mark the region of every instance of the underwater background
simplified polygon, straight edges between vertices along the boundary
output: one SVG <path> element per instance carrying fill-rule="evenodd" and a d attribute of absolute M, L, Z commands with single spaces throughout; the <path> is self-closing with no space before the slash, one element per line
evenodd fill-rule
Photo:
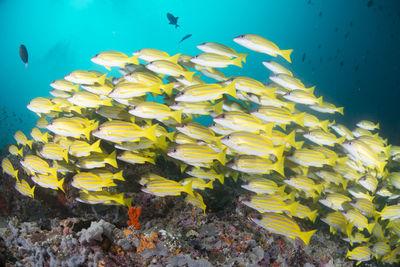
<path fill-rule="evenodd" d="M 181 52 L 193 55 L 200 53 L 195 45 L 208 41 L 219 42 L 250 54 L 245 69 L 235 74 L 248 76 L 266 82 L 270 73 L 260 62 L 271 57 L 244 49 L 232 41 L 233 37 L 246 33 L 253 33 L 263 36 L 276 43 L 283 49 L 293 49 L 291 70 L 309 86 L 316 85 L 316 94 L 323 95 L 325 100 L 344 107 L 345 116 L 341 116 L 338 121 L 350 127 L 361 119 L 365 119 L 380 123 L 382 136 L 389 138 L 389 143 L 400 144 L 400 125 L 398 117 L 400 70 L 399 64 L 400 54 L 400 1 L 346 0 L 325 1 L 309 0 L 251 1 L 194 1 L 180 0 L 158 1 L 110 0 L 0 0 L 0 29 L 2 58 L 0 62 L 1 84 L 0 111 L 0 148 L 11 142 L 15 131 L 22 130 L 27 135 L 37 119 L 36 115 L 25 109 L 30 100 L 38 96 L 49 96 L 49 83 L 76 69 L 96 69 L 104 71 L 103 67 L 91 62 L 90 58 L 101 51 L 114 50 L 128 54 L 145 47 L 158 49 L 174 54 Z M 29 50 L 29 67 L 20 60 L 18 50 L 21 43 Z M 180 28 L 169 25 L 166 15 L 168 11 L 179 18 Z M 188 34 L 193 35 L 181 43 L 181 38 Z M 280 63 L 288 67 L 288 63 L 278 58 Z M 230 67 L 224 72 L 229 77 L 229 71 L 235 67 Z"/>

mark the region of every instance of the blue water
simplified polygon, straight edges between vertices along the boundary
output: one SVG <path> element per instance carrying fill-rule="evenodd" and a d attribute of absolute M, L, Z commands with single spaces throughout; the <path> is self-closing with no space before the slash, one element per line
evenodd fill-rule
<path fill-rule="evenodd" d="M 228 75 L 246 75 L 264 82 L 270 74 L 260 62 L 273 59 L 266 55 L 252 52 L 234 43 L 231 38 L 244 33 L 252 33 L 264 36 L 277 44 L 283 49 L 294 48 L 291 69 L 308 85 L 317 85 L 316 94 L 338 106 L 345 106 L 345 116 L 336 119 L 352 128 L 361 118 L 381 122 L 382 135 L 389 138 L 391 143 L 400 144 L 400 122 L 398 118 L 400 89 L 399 61 L 400 57 L 400 1 L 343 0 L 327 1 L 308 0 L 254 1 L 200 1 L 177 0 L 161 1 L 107 0 L 0 0 L 0 47 L 1 51 L 0 70 L 1 76 L 0 119 L 0 147 L 12 141 L 15 130 L 22 130 L 28 135 L 38 117 L 25 107 L 33 97 L 49 95 L 49 83 L 77 69 L 106 71 L 90 61 L 91 57 L 104 50 L 117 50 L 128 54 L 145 47 L 161 49 L 171 54 L 180 52 L 194 55 L 200 52 L 195 45 L 207 41 L 216 41 L 231 46 L 240 52 L 250 53 L 244 69 L 231 67 L 223 71 Z M 19 44 L 24 44 L 29 50 L 29 65 L 27 69 L 19 57 Z M 169 25 L 166 16 L 167 11 L 179 17 L 180 28 Z M 178 45 L 179 39 L 188 34 L 194 35 Z M 368 2 L 372 2 L 372 6 L 368 7 Z M 289 65 L 279 59 L 282 64 Z"/>

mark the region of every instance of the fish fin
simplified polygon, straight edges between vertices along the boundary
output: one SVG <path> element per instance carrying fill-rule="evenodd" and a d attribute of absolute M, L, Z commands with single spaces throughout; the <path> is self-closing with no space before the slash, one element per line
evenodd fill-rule
<path fill-rule="evenodd" d="M 290 103 L 288 102 L 287 101 L 285 106 L 289 111 L 293 112 L 295 111 L 295 107 L 296 103 L 294 102 Z"/>
<path fill-rule="evenodd" d="M 18 173 L 18 170 L 14 170 L 14 176 L 19 183 Z M 4 171 L 3 170 L 3 172 L 4 172 Z"/>
<path fill-rule="evenodd" d="M 386 161 L 381 161 L 383 162 L 379 162 L 377 167 L 380 174 L 383 174 L 384 173 L 384 169 L 387 163 Z"/>
<path fill-rule="evenodd" d="M 298 209 L 299 202 L 295 202 L 291 203 L 292 204 L 286 206 L 286 210 L 289 211 L 292 216 L 296 216 L 297 212 L 297 207 Z"/>
<path fill-rule="evenodd" d="M 80 84 L 76 84 L 73 86 L 73 90 L 76 92 L 80 91 L 79 90 L 79 88 Z"/>
<path fill-rule="evenodd" d="M 237 58 L 232 59 L 232 61 L 231 61 L 233 65 L 240 67 L 242 67 L 242 62 L 241 58 L 237 57 Z"/>
<path fill-rule="evenodd" d="M 339 107 L 338 109 L 337 107 L 337 112 L 341 114 L 342 115 L 344 115 L 344 108 L 343 107 Z"/>
<path fill-rule="evenodd" d="M 306 91 L 311 94 L 315 94 L 314 93 L 315 86 L 313 86 L 309 88 L 305 88 L 305 92 Z"/>
<path fill-rule="evenodd" d="M 275 156 L 276 156 L 278 160 L 282 160 L 283 153 L 285 149 L 285 145 L 281 145 L 283 146 L 277 147 L 275 149 Z"/>
<path fill-rule="evenodd" d="M 115 150 L 105 158 L 105 162 L 112 166 L 116 168 L 118 168 L 118 165 L 116 159 L 116 150 Z"/>
<path fill-rule="evenodd" d="M 122 205 L 129 207 L 133 206 L 132 205 L 133 198 L 125 198 L 127 199 L 123 199 L 123 204 Z"/>
<path fill-rule="evenodd" d="M 64 149 L 63 152 L 63 156 L 64 160 L 68 163 L 68 153 L 69 149 Z"/>
<path fill-rule="evenodd" d="M 378 122 L 376 125 L 377 130 L 378 129 L 380 129 L 380 124 Z"/>
<path fill-rule="evenodd" d="M 57 178 L 58 176 L 57 175 L 57 171 L 58 167 L 53 167 L 55 168 L 50 168 L 50 169 L 49 173 L 55 177 Z"/>
<path fill-rule="evenodd" d="M 241 59 L 241 62 L 242 60 L 245 64 L 246 62 L 246 57 L 249 55 L 246 53 L 239 53 L 238 52 L 237 57 Z"/>
<path fill-rule="evenodd" d="M 171 141 L 175 140 L 174 139 L 174 136 L 176 132 L 170 132 L 166 134 L 165 133 L 165 137 Z"/>
<path fill-rule="evenodd" d="M 225 175 L 221 174 L 217 176 L 217 179 L 221 182 L 219 183 L 224 184 L 224 176 Z"/>
<path fill-rule="evenodd" d="M 316 231 L 317 230 L 311 230 L 313 231 L 303 232 L 299 232 L 298 236 L 299 236 L 302 241 L 308 246 L 310 240 L 312 236 Z"/>
<path fill-rule="evenodd" d="M 152 126 L 147 128 L 142 131 L 143 136 L 150 140 L 154 142 L 157 142 L 156 133 L 156 129 L 158 125 L 159 124 L 156 124 Z"/>
<path fill-rule="evenodd" d="M 31 190 L 31 197 L 34 198 L 34 192 L 36 185 L 32 187 Z"/>
<path fill-rule="evenodd" d="M 111 71 L 111 67 L 109 66 L 103 66 L 109 71 Z"/>
<path fill-rule="evenodd" d="M 300 142 L 295 142 L 295 146 L 293 146 L 297 149 L 303 148 L 302 147 L 304 143 L 304 141 L 298 141 Z"/>
<path fill-rule="evenodd" d="M 148 88 L 149 92 L 153 93 L 154 94 L 159 94 L 157 95 L 161 94 L 160 85 L 152 85 L 154 86 L 149 86 Z"/>
<path fill-rule="evenodd" d="M 168 60 L 175 63 L 178 63 L 179 58 L 181 54 L 179 53 L 175 55 L 170 57 L 169 58 Z"/>
<path fill-rule="evenodd" d="M 146 161 L 154 165 L 155 165 L 155 160 L 152 158 L 146 158 L 145 161 Z"/>
<path fill-rule="evenodd" d="M 290 56 L 293 51 L 293 49 L 289 49 L 285 50 L 280 50 L 280 52 L 283 58 L 287 60 L 290 63 L 292 63 Z"/>
<path fill-rule="evenodd" d="M 232 97 L 237 98 L 236 89 L 236 85 L 235 81 L 232 81 L 231 83 L 224 87 L 225 93 L 232 96 Z"/>
<path fill-rule="evenodd" d="M 111 98 L 107 99 L 106 99 L 102 101 L 102 105 L 105 106 L 112 106 L 113 105 L 112 102 L 113 99 Z"/>
<path fill-rule="evenodd" d="M 318 98 L 317 99 L 319 106 L 322 106 L 323 102 L 323 97 L 322 96 Z"/>

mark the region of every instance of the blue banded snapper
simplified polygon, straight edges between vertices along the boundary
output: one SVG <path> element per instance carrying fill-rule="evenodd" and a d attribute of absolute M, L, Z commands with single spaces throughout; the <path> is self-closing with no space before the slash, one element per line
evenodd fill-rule
<path fill-rule="evenodd" d="M 121 205 L 130 207 L 131 206 L 132 198 L 124 198 L 124 193 L 115 194 L 107 191 L 91 191 L 81 190 L 79 193 L 79 197 L 75 198 L 78 201 L 83 203 L 92 204 L 96 204 L 117 205 Z"/>
<path fill-rule="evenodd" d="M 8 149 L 9 153 L 13 155 L 20 155 L 18 156 L 23 157 L 23 148 L 20 148 L 20 150 L 17 146 L 13 145 L 10 145 Z"/>
<path fill-rule="evenodd" d="M 20 144 L 24 146 L 28 145 L 30 149 L 32 149 L 32 145 L 33 141 L 32 140 L 28 140 L 26 136 L 23 132 L 18 130 L 19 131 L 15 132 L 14 137 L 17 142 L 17 144 Z"/>
<path fill-rule="evenodd" d="M 194 193 L 192 189 L 192 185 L 190 182 L 184 185 L 182 185 L 179 183 L 175 181 L 164 178 L 162 179 L 152 179 L 145 183 L 145 187 L 141 189 L 143 192 L 151 194 L 158 196 L 174 196 L 179 195 L 183 192 L 184 192 L 194 197 Z"/>
<path fill-rule="evenodd" d="M 368 246 L 362 245 L 360 246 L 359 246 L 350 251 L 350 250 L 347 252 L 346 257 L 357 261 L 357 265 L 361 263 L 361 262 L 368 261 L 372 258 L 372 253 L 371 249 Z"/>
<path fill-rule="evenodd" d="M 261 227 L 266 229 L 271 232 L 274 233 L 286 236 L 290 238 L 294 239 L 298 236 L 307 246 L 312 236 L 317 230 L 314 230 L 306 232 L 302 232 L 296 222 L 285 215 L 281 214 L 273 213 L 262 213 L 262 219 L 260 220 L 252 218 L 252 221 Z"/>
<path fill-rule="evenodd" d="M 51 87 L 57 90 L 63 91 L 67 92 L 78 91 L 79 89 L 80 84 L 74 84 L 73 82 L 65 80 L 66 79 L 58 79 L 49 84 Z"/>
<path fill-rule="evenodd" d="M 67 75 L 66 77 L 65 75 L 65 80 L 70 81 L 68 82 L 83 84 L 88 84 L 88 85 L 97 83 L 102 84 L 104 85 L 107 74 L 105 74 L 97 75 L 93 72 L 82 70 L 75 70 Z"/>
<path fill-rule="evenodd" d="M 3 173 L 7 173 L 9 175 L 14 178 L 16 178 L 17 181 L 19 181 L 18 174 L 18 170 L 15 170 L 11 162 L 7 157 L 3 158 L 1 166 L 2 168 Z"/>
<path fill-rule="evenodd" d="M 106 51 L 99 53 L 90 59 L 92 60 L 91 61 L 97 64 L 104 66 L 107 70 L 111 70 L 111 67 L 123 67 L 127 64 L 137 64 L 139 63 L 137 57 L 138 56 L 129 57 L 125 54 L 121 52 L 115 51 Z"/>
<path fill-rule="evenodd" d="M 116 186 L 113 179 L 106 179 L 104 180 L 100 177 L 90 172 L 81 172 L 73 176 L 73 180 L 71 184 L 73 187 L 84 190 L 89 191 L 101 191 L 103 187 L 107 187 Z"/>
<path fill-rule="evenodd" d="M 205 212 L 206 208 L 206 204 L 205 204 L 203 199 L 200 193 L 199 193 L 195 191 L 194 192 L 193 196 L 188 194 L 185 198 L 184 200 L 185 202 L 203 210 L 204 215 L 206 214 Z"/>
<path fill-rule="evenodd" d="M 134 56 L 138 58 L 147 62 L 150 62 L 159 60 L 163 60 L 170 61 L 174 63 L 177 63 L 180 56 L 180 53 L 177 54 L 173 56 L 171 56 L 167 53 L 166 52 L 155 49 L 149 48 L 144 48 L 139 50 L 132 53 Z M 133 64 L 137 64 L 139 63 L 135 63 Z"/>
<path fill-rule="evenodd" d="M 50 174 L 37 174 L 31 177 L 32 181 L 36 183 L 38 185 L 44 188 L 49 188 L 55 190 L 59 189 L 65 193 L 63 186 L 64 182 L 64 178 L 63 178 L 59 180 L 57 176 L 54 176 Z"/>
<path fill-rule="evenodd" d="M 83 157 L 79 158 L 75 165 L 80 168 L 87 169 L 91 169 L 103 167 L 107 164 L 106 163 L 118 169 L 118 165 L 116 159 L 116 151 L 113 151 L 113 152 L 109 154 L 103 153 L 93 153 L 85 157 Z"/>
<path fill-rule="evenodd" d="M 222 44 L 214 42 L 206 42 L 201 44 L 197 45 L 197 48 L 204 52 L 217 54 L 229 57 L 236 57 L 241 59 L 241 61 L 246 62 L 246 58 L 248 54 L 244 53 L 238 53 L 232 48 Z"/>
<path fill-rule="evenodd" d="M 290 56 L 293 51 L 292 49 L 285 50 L 281 50 L 277 45 L 261 36 L 253 34 L 244 34 L 239 36 L 238 36 L 233 39 L 235 42 L 247 48 L 257 52 L 264 53 L 268 54 L 268 55 L 276 57 L 278 55 L 282 56 L 285 59 L 291 64 L 291 60 Z"/>
<path fill-rule="evenodd" d="M 22 179 L 22 180 L 16 182 L 15 186 L 16 190 L 22 194 L 23 195 L 27 196 L 31 198 L 34 198 L 34 194 L 35 186 L 31 187 L 30 186 L 26 180 Z"/>

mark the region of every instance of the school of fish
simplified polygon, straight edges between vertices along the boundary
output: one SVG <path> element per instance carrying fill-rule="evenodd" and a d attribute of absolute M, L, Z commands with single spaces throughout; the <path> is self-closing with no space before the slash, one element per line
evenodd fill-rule
<path fill-rule="evenodd" d="M 172 180 L 153 173 L 144 174 L 138 182 L 143 186 L 142 191 L 161 197 L 185 194 L 185 202 L 207 211 L 201 192 L 231 177 L 237 182 L 238 177 L 245 183 L 241 186 L 253 194 L 249 197 L 243 196 L 241 203 L 259 212 L 261 216 L 251 219 L 254 223 L 270 232 L 292 238 L 300 238 L 307 246 L 316 229 L 301 229 L 298 222 L 303 220 L 311 227 L 317 219 L 328 225 L 332 234 L 340 234 L 350 247 L 346 257 L 359 263 L 374 259 L 386 263 L 400 263 L 400 203 L 400 172 L 396 171 L 400 157 L 400 146 L 391 146 L 378 134 L 379 125 L 362 119 L 353 131 L 333 120 L 319 120 L 318 114 L 343 114 L 343 109 L 325 101 L 314 93 L 315 87 L 308 87 L 285 66 L 275 61 L 261 62 L 271 73 L 268 84 L 245 76 L 226 77 L 220 69 L 232 65 L 235 69 L 245 64 L 247 53 L 239 53 L 229 46 L 214 42 L 207 42 L 196 46 L 203 52 L 194 56 L 183 54 L 170 55 L 163 51 L 147 48 L 136 51 L 131 56 L 115 51 L 104 51 L 94 56 L 91 61 L 108 69 L 119 68 L 120 76 L 116 77 L 97 71 L 76 70 L 50 84 L 52 97 L 37 97 L 28 104 L 27 108 L 40 116 L 30 134 L 33 139 L 28 139 L 22 131 L 17 131 L 14 136 L 17 143 L 8 147 L 10 154 L 19 158 L 20 166 L 13 166 L 8 156 L 2 160 L 2 171 L 16 179 L 15 188 L 23 195 L 34 198 L 35 186 L 64 191 L 66 182 L 80 191 L 78 201 L 90 204 L 123 205 L 130 206 L 132 199 L 108 189 L 126 181 L 120 166 L 127 164 L 155 163 L 156 157 L 163 157 L 176 163 L 188 177 L 180 181 Z M 271 41 L 255 34 L 245 34 L 232 39 L 235 43 L 254 51 L 291 63 L 291 49 L 283 50 Z M 212 116 L 213 124 L 207 127 L 195 121 L 198 116 Z"/>

